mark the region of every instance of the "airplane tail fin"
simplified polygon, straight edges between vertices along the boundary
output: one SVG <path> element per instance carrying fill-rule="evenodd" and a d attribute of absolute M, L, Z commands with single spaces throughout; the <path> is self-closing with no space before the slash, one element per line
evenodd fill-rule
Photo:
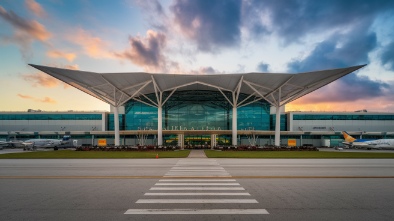
<path fill-rule="evenodd" d="M 356 139 L 349 135 L 346 131 L 342 131 L 343 136 L 346 142 L 347 142 L 351 143 L 355 141 Z"/>
<path fill-rule="evenodd" d="M 64 135 L 62 141 L 66 141 L 70 140 L 71 136 L 67 135 Z"/>
<path fill-rule="evenodd" d="M 62 140 L 61 143 L 62 144 L 68 144 L 70 141 L 71 136 L 67 135 L 64 135 Z"/>

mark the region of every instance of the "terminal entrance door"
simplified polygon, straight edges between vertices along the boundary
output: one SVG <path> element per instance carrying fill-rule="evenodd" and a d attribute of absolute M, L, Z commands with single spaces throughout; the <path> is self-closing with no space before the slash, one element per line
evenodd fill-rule
<path fill-rule="evenodd" d="M 184 142 L 185 148 L 198 149 L 210 149 L 211 140 L 211 136 L 209 135 L 185 135 Z"/>

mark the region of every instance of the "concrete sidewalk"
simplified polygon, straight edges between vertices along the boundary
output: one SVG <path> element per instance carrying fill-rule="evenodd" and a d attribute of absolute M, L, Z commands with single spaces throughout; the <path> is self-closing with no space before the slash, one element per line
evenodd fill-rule
<path fill-rule="evenodd" d="M 191 151 L 188 157 L 189 158 L 207 158 L 207 156 L 205 154 L 204 150 L 200 150 L 195 149 L 191 150 Z"/>

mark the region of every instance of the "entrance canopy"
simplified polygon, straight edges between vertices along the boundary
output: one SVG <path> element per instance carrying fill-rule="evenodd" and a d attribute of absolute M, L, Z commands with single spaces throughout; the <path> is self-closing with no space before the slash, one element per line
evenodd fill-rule
<path fill-rule="evenodd" d="M 297 99 L 366 65 L 353 66 L 345 68 L 299 73 L 295 74 L 283 73 L 255 73 L 215 74 L 199 75 L 171 74 L 136 72 L 122 73 L 99 73 L 65 69 L 29 64 L 32 66 L 68 84 L 105 102 L 114 106 L 120 106 L 129 100 L 133 99 L 142 101 L 146 94 L 156 93 L 156 99 L 149 102 L 155 106 L 162 106 L 166 101 L 175 91 L 192 90 L 209 90 L 216 89 L 220 91 L 233 106 L 237 107 L 245 105 L 251 102 L 244 100 L 238 100 L 239 94 L 243 93 L 260 99 L 264 99 L 274 106 L 278 107 Z M 169 96 L 162 97 L 163 92 L 168 92 Z M 231 92 L 233 96 L 229 97 L 226 92 Z"/>

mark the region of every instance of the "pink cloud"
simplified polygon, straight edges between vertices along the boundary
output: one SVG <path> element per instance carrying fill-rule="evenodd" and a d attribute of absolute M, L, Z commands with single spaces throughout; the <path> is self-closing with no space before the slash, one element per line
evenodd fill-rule
<path fill-rule="evenodd" d="M 28 99 L 38 102 L 46 103 L 55 104 L 58 102 L 52 98 L 48 97 L 41 98 L 43 99 L 33 97 L 28 95 L 18 94 L 17 95 L 17 96 L 23 99 Z"/>
<path fill-rule="evenodd" d="M 82 47 L 84 52 L 84 53 L 93 58 L 99 59 L 106 58 L 115 58 L 115 57 L 112 52 L 108 49 L 109 45 L 109 43 L 105 41 L 98 37 L 93 36 L 93 35 L 86 31 L 82 29 L 78 29 L 73 35 L 68 36 L 69 40 L 74 43 Z"/>
<path fill-rule="evenodd" d="M 43 25 L 38 22 L 34 20 L 28 20 L 21 17 L 16 14 L 12 11 L 7 12 L 4 8 L 0 6 L 0 17 L 1 17 L 15 28 L 16 35 L 19 38 L 23 37 L 24 38 L 31 38 L 42 41 L 45 41 L 51 37 L 51 33 L 47 31 Z"/>
<path fill-rule="evenodd" d="M 62 51 L 54 50 L 50 50 L 46 52 L 49 57 L 56 58 L 63 58 L 71 62 L 76 58 L 76 54 L 72 53 L 60 52 Z"/>
<path fill-rule="evenodd" d="M 26 0 L 25 3 L 28 9 L 33 12 L 36 16 L 40 17 L 44 17 L 46 14 L 44 10 L 39 3 L 38 3 L 34 0 Z"/>
<path fill-rule="evenodd" d="M 79 66 L 76 64 L 72 65 L 64 65 L 64 68 L 72 70 L 79 70 Z"/>
<path fill-rule="evenodd" d="M 32 74 L 28 74 L 22 75 L 22 78 L 26 81 L 31 83 L 33 87 L 40 87 L 38 86 L 44 87 L 51 88 L 55 87 L 59 85 L 60 81 L 48 75 L 41 72 L 37 72 L 39 73 Z"/>
<path fill-rule="evenodd" d="M 17 94 L 17 96 L 21 97 L 19 98 L 28 99 L 35 99 L 31 96 L 27 95 Z"/>

